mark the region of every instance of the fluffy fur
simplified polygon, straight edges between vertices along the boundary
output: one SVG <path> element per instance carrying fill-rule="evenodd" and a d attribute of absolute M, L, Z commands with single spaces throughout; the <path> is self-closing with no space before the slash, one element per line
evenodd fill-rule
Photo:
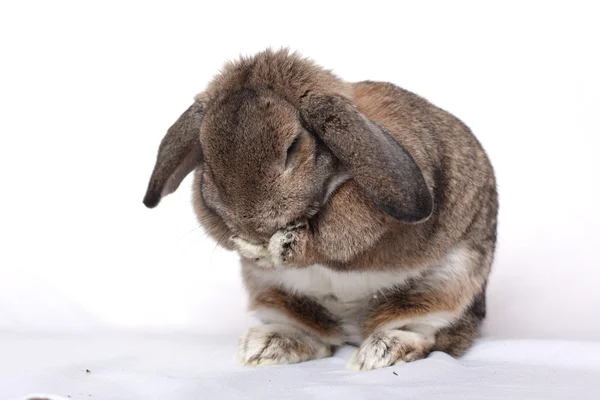
<path fill-rule="evenodd" d="M 469 348 L 485 315 L 485 291 L 496 241 L 497 196 L 493 169 L 480 144 L 461 121 L 418 96 L 387 82 L 347 83 L 308 60 L 287 51 L 268 51 L 227 64 L 167 133 L 162 143 L 144 201 L 149 208 L 157 205 L 161 197 L 175 190 L 185 175 L 195 169 L 193 204 L 200 223 L 222 246 L 238 251 L 242 258 L 242 272 L 250 298 L 250 307 L 265 324 L 250 330 L 240 344 L 240 363 L 251 365 L 298 362 L 328 356 L 334 346 L 349 342 L 360 346 L 348 364 L 351 368 L 365 370 L 416 360 L 437 349 L 458 357 Z"/>

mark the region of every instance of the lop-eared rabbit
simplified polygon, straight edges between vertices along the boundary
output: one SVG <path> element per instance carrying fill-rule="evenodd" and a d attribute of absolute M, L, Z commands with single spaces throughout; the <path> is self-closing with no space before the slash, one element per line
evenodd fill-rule
<path fill-rule="evenodd" d="M 223 247 L 239 252 L 250 307 L 263 324 L 249 329 L 239 343 L 239 362 L 247 366 L 294 363 L 331 356 L 334 347 L 347 343 L 359 346 L 347 365 L 356 370 L 368 370 L 420 359 L 437 350 L 459 357 L 469 348 L 485 315 L 485 291 L 496 242 L 497 194 L 493 168 L 479 142 L 460 120 L 422 98 L 390 83 L 368 81 L 349 83 L 293 52 L 269 50 L 228 63 L 172 126 L 162 141 L 143 203 L 154 208 L 164 196 L 175 191 L 184 177 L 194 170 L 193 202 L 200 225 Z"/>

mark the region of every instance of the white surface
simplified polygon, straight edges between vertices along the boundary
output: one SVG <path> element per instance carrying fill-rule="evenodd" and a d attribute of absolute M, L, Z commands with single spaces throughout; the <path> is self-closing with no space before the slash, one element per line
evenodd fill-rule
<path fill-rule="evenodd" d="M 290 385 L 309 394 L 321 394 L 330 383 L 337 382 L 328 394 L 375 393 L 395 389 L 409 397 L 423 390 L 441 398 L 444 391 L 501 395 L 516 390 L 530 398 L 575 397 L 570 391 L 599 381 L 597 370 L 586 370 L 585 357 L 598 354 L 591 346 L 564 343 L 556 359 L 553 345 L 522 341 L 513 356 L 537 362 L 535 366 L 504 360 L 503 342 L 489 342 L 479 349 L 482 359 L 454 362 L 440 356 L 404 369 L 400 378 L 385 371 L 356 376 L 341 370 L 342 358 L 267 372 L 233 369 L 227 374 L 232 347 L 217 347 L 212 335 L 240 335 L 248 323 L 236 256 L 216 248 L 197 226 L 191 209 L 189 178 L 155 210 L 146 210 L 141 203 L 160 138 L 226 60 L 270 47 L 290 46 L 349 80 L 388 80 L 422 95 L 466 121 L 486 148 L 497 171 L 500 195 L 499 244 L 488 293 L 487 338 L 520 338 L 600 341 L 600 252 L 599 172 L 600 100 L 599 4 L 595 2 L 448 2 L 330 1 L 307 0 L 299 3 L 253 1 L 247 2 L 21 1 L 0 3 L 0 331 L 93 333 L 102 330 L 198 334 L 184 343 L 161 340 L 153 354 L 151 341 L 112 345 L 78 340 L 59 344 L 48 339 L 20 343 L 1 341 L 0 368 L 11 373 L 0 376 L 0 389 L 6 390 L 7 375 L 19 391 L 43 390 L 126 393 L 151 396 L 178 390 L 181 398 L 222 385 L 233 395 L 242 390 L 262 390 L 262 398 L 275 397 Z M 75 375 L 73 360 L 79 355 L 97 363 L 93 376 Z M 40 362 L 26 368 L 23 363 L 34 358 Z M 110 378 L 100 379 L 105 365 Z M 553 388 L 541 396 L 542 387 Z M 270 373 L 279 378 L 265 381 Z"/>
<path fill-rule="evenodd" d="M 282 367 L 249 368 L 236 366 L 232 359 L 235 352 L 235 337 L 180 336 L 138 337 L 126 336 L 102 337 L 58 337 L 6 339 L 0 342 L 0 351 L 15 361 L 10 365 L 0 365 L 0 374 L 4 383 L 0 385 L 0 399 L 17 399 L 31 393 L 48 393 L 82 400 L 183 399 L 262 399 L 266 400 L 297 399 L 436 399 L 455 400 L 560 399 L 597 400 L 600 395 L 600 343 L 548 341 L 485 341 L 478 343 L 462 360 L 456 360 L 443 353 L 434 353 L 426 360 L 369 372 L 358 373 L 347 370 L 344 365 L 353 349 L 345 346 L 333 358 Z"/>

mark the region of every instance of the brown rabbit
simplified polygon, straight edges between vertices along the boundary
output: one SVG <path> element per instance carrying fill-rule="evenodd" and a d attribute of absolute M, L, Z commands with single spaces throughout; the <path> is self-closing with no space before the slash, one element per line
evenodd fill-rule
<path fill-rule="evenodd" d="M 497 195 L 493 170 L 481 145 L 461 121 L 418 96 L 389 83 L 371 82 L 347 83 L 312 62 L 286 50 L 268 51 L 227 64 L 170 129 L 162 142 L 144 201 L 147 207 L 155 207 L 162 197 L 174 191 L 187 174 L 195 169 L 194 203 L 199 222 L 222 246 L 240 252 L 243 276 L 250 298 L 250 307 L 264 324 L 250 329 L 239 344 L 239 361 L 247 366 L 292 363 L 330 356 L 334 347 L 348 342 L 360 346 L 348 363 L 352 369 L 367 370 L 420 359 L 436 349 L 460 357 L 473 342 L 485 313 L 485 289 L 492 262 L 496 238 Z"/>

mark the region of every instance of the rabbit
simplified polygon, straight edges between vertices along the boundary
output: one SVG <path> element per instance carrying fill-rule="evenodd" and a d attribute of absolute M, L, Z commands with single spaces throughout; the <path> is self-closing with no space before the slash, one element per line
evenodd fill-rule
<path fill-rule="evenodd" d="M 249 308 L 262 323 L 249 329 L 239 342 L 238 359 L 242 365 L 288 364 L 329 357 L 336 348 L 347 343 L 358 347 L 348 361 L 349 369 L 370 370 L 422 359 L 433 351 L 442 351 L 459 358 L 470 347 L 486 314 L 485 293 L 495 249 L 498 204 L 494 170 L 480 143 L 462 121 L 417 95 L 385 81 L 346 82 L 324 68 L 292 51 L 271 49 L 228 63 L 171 127 L 161 143 L 144 200 L 146 207 L 155 207 L 163 197 L 176 190 L 183 178 L 194 170 L 193 205 L 199 223 L 222 247 L 239 252 L 243 279 L 249 298 Z"/>

